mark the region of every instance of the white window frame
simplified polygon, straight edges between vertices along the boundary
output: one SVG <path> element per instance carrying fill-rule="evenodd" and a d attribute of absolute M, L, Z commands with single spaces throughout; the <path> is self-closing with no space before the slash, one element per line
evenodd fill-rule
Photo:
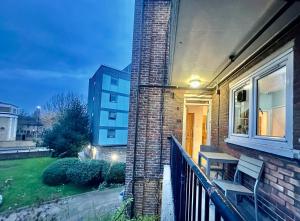
<path fill-rule="evenodd" d="M 228 137 L 224 142 L 235 144 L 235 145 L 247 147 L 253 149 L 282 156 L 292 158 L 294 157 L 293 146 L 293 75 L 294 71 L 293 68 L 293 61 L 294 57 L 292 47 L 290 49 L 269 61 L 255 70 L 251 70 L 245 74 L 248 76 L 236 80 L 230 84 L 229 119 L 229 128 Z M 257 104 L 257 81 L 263 77 L 273 73 L 276 69 L 286 66 L 286 112 L 285 138 L 261 136 L 256 135 L 257 119 L 256 120 L 257 110 L 256 106 Z M 249 81 L 249 126 L 247 135 L 241 134 L 233 134 L 234 118 L 234 92 L 245 84 Z"/>

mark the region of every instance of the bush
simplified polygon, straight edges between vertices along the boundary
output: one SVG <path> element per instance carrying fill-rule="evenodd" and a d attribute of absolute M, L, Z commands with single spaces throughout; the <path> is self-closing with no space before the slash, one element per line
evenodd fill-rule
<path fill-rule="evenodd" d="M 107 162 L 105 161 L 90 160 L 86 161 L 81 161 L 70 168 L 66 171 L 67 178 L 70 182 L 76 185 L 89 186 L 93 186 L 98 185 L 102 182 L 104 181 L 105 173 L 107 166 Z"/>
<path fill-rule="evenodd" d="M 58 185 L 65 184 L 69 182 L 68 178 L 67 180 L 66 171 L 71 167 L 72 167 L 80 161 L 76 158 L 64 158 L 66 159 L 61 159 L 54 162 L 47 167 L 44 171 L 42 177 L 43 182 L 46 184 L 53 186 Z"/>
<path fill-rule="evenodd" d="M 123 184 L 125 181 L 125 163 L 119 163 L 111 164 L 105 161 L 92 160 L 82 161 L 76 158 L 64 158 L 56 161 L 49 165 L 44 171 L 42 177 L 44 183 L 53 186 L 57 185 L 66 184 L 70 182 L 76 185 L 85 186 L 96 186 L 105 181 L 108 185 L 113 184 Z"/>
<path fill-rule="evenodd" d="M 105 177 L 105 181 L 109 184 L 113 184 L 111 183 L 117 184 L 121 184 L 125 183 L 125 163 L 116 163 L 112 165 L 111 166 L 108 171 L 108 172 Z"/>

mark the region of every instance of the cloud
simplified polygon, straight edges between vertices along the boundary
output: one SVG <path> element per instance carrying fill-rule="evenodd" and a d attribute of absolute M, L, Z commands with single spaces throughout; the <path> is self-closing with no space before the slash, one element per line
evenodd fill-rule
<path fill-rule="evenodd" d="M 10 102 L 30 110 L 37 105 L 43 103 L 54 94 L 66 91 L 73 91 L 87 96 L 88 80 L 102 63 L 120 69 L 128 65 L 131 60 L 132 35 L 133 31 L 134 0 L 42 0 L 28 0 L 24 1 L 16 0 L 1 0 L 0 15 L 0 100 Z"/>
<path fill-rule="evenodd" d="M 47 70 L 43 70 L 23 69 L 4 69 L 0 70 L 0 79 L 4 80 L 7 79 L 11 79 L 20 80 L 25 78 L 35 80 L 52 79 L 56 79 L 58 80 L 64 78 L 85 79 L 85 80 L 89 78 L 91 74 L 90 75 L 91 71 L 85 71 L 67 72 L 51 71 Z"/>

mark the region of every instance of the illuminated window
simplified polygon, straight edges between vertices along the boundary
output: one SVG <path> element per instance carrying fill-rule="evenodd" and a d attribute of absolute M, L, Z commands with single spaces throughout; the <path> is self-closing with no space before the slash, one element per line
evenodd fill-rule
<path fill-rule="evenodd" d="M 263 77 L 257 81 L 257 129 L 256 134 L 260 136 L 279 137 L 285 137 L 286 122 L 286 68 L 285 66 L 268 75 Z"/>
<path fill-rule="evenodd" d="M 229 132 L 228 136 L 225 140 L 226 142 L 270 153 L 292 158 L 294 157 L 293 150 L 293 51 L 290 49 L 285 52 L 270 60 L 265 64 L 259 67 L 255 70 L 250 70 L 242 77 L 233 81 L 230 85 Z"/>

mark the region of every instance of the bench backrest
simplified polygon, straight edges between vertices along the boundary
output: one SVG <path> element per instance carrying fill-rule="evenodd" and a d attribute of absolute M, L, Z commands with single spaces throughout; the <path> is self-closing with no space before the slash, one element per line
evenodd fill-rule
<path fill-rule="evenodd" d="M 237 167 L 237 173 L 238 171 L 248 175 L 253 178 L 257 180 L 259 180 L 260 177 L 262 172 L 263 166 L 263 161 L 259 160 L 250 157 L 244 156 L 246 155 L 241 155 Z"/>

